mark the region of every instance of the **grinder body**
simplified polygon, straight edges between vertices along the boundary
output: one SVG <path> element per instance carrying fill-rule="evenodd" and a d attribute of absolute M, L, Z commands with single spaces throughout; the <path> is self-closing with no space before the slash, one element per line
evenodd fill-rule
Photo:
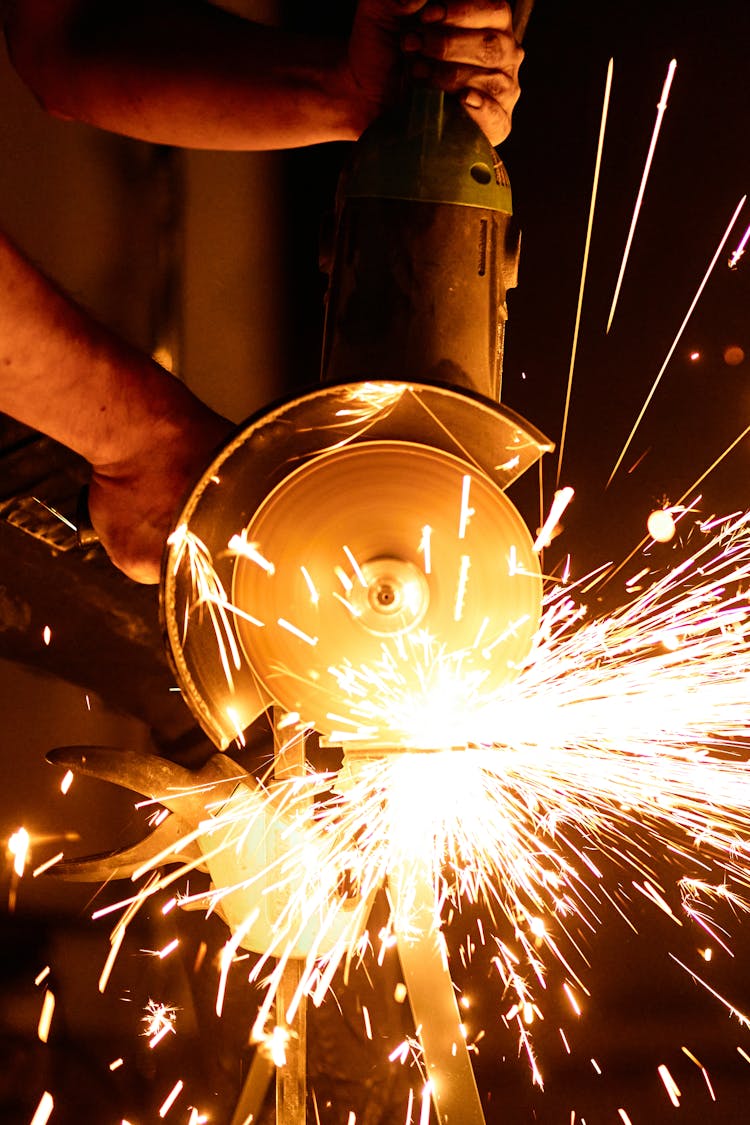
<path fill-rule="evenodd" d="M 505 170 L 488 141 L 455 99 L 445 97 L 439 90 L 415 89 L 409 107 L 375 122 L 359 141 L 339 186 L 334 251 L 328 263 L 329 281 L 322 363 L 322 381 L 393 379 L 439 383 L 476 391 L 498 402 L 500 398 L 507 290 L 516 285 L 519 237 L 513 218 L 510 187 Z"/>

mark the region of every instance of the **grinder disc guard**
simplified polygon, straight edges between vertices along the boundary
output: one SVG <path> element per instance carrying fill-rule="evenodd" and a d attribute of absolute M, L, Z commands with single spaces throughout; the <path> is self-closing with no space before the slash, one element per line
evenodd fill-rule
<path fill-rule="evenodd" d="M 162 608 L 168 643 L 185 696 L 205 730 L 221 748 L 229 745 L 272 702 L 295 724 L 316 729 L 329 740 L 354 746 L 431 748 L 469 737 L 452 731 L 450 719 L 510 681 L 528 653 L 541 613 L 541 576 L 528 531 L 502 490 L 551 447 L 544 437 L 510 411 L 478 395 L 425 384 L 374 382 L 323 387 L 271 409 L 247 423 L 200 478 L 168 543 L 162 587 Z"/>

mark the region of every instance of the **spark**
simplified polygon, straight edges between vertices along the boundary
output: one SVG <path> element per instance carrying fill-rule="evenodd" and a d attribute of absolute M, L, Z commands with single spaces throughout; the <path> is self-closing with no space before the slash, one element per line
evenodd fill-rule
<path fill-rule="evenodd" d="M 659 1075 L 665 1087 L 668 1097 L 675 1108 L 680 1108 L 680 1102 L 681 1092 L 670 1072 L 665 1064 L 660 1064 L 657 1069 Z"/>
<path fill-rule="evenodd" d="M 42 1096 L 32 1119 L 29 1125 L 46 1125 L 50 1118 L 54 1107 L 54 1100 L 52 1096 L 49 1092 L 45 1091 Z"/>
<path fill-rule="evenodd" d="M 663 118 L 667 108 L 668 98 L 677 64 L 674 58 L 670 62 L 659 102 L 657 106 L 657 115 L 642 176 L 624 252 L 607 321 L 606 334 L 609 332 L 613 319 L 631 247 L 659 134 Z"/>
<path fill-rule="evenodd" d="M 647 529 L 650 536 L 655 542 L 664 543 L 671 541 L 676 533 L 676 527 L 672 509 L 656 509 L 650 513 L 647 522 Z"/>
<path fill-rule="evenodd" d="M 49 988 L 45 992 L 39 1019 L 37 1033 L 41 1042 L 47 1043 L 48 1039 L 55 1007 L 55 997 L 53 992 Z"/>
<path fill-rule="evenodd" d="M 299 567 L 310 594 L 311 604 L 316 607 L 319 604 L 320 596 L 318 591 L 314 584 L 309 572 L 306 567 L 303 565 Z"/>
<path fill-rule="evenodd" d="M 573 379 L 576 357 L 589 255 L 598 190 L 598 186 L 613 75 L 614 59 L 610 58 L 607 69 L 598 142 L 584 250 L 578 300 L 575 319 L 572 347 L 568 375 L 557 468 L 556 481 L 559 485 L 566 436 Z"/>
<path fill-rule="evenodd" d="M 460 559 L 460 567 L 457 584 L 454 608 L 454 620 L 457 622 L 462 619 L 465 599 L 471 562 L 471 557 L 467 555 L 462 555 Z"/>
<path fill-rule="evenodd" d="M 706 1068 L 687 1047 L 682 1046 L 681 1050 L 698 1068 L 701 1072 L 712 1100 L 716 1101 L 715 1093 Z"/>
<path fill-rule="evenodd" d="M 711 260 L 685 316 L 671 345 L 624 445 L 618 457 L 607 482 L 608 487 L 616 474 L 666 370 L 687 325 L 720 256 L 735 224 L 738 216 L 746 201 L 747 196 L 743 196 L 735 209 L 722 237 L 718 247 Z"/>
<path fill-rule="evenodd" d="M 422 534 L 418 549 L 419 553 L 423 554 L 424 558 L 424 566 L 425 574 L 431 574 L 431 547 L 432 527 L 426 524 L 422 529 Z"/>
<path fill-rule="evenodd" d="M 349 561 L 357 580 L 363 588 L 367 588 L 368 583 L 364 575 L 356 558 L 348 546 L 344 545 L 343 550 Z"/>
<path fill-rule="evenodd" d="M 18 878 L 22 878 L 25 871 L 26 864 L 29 858 L 31 842 L 29 833 L 26 829 L 22 827 L 12 834 L 8 841 L 8 851 L 13 858 L 13 871 Z"/>
<path fill-rule="evenodd" d="M 360 383 L 347 389 L 347 397 L 350 402 L 356 405 L 352 408 L 342 408 L 336 411 L 336 417 L 352 419 L 358 422 L 370 421 L 393 409 L 398 403 L 404 394 L 411 389 L 408 384 L 394 383 L 380 381 Z"/>
<path fill-rule="evenodd" d="M 746 246 L 750 237 L 750 226 L 748 226 L 741 239 L 737 247 L 730 257 L 728 263 L 729 269 L 736 269 L 745 251 Z"/>
<path fill-rule="evenodd" d="M 228 548 L 230 551 L 243 557 L 256 564 L 271 577 L 275 572 L 275 566 L 259 551 L 259 545 L 248 541 L 246 532 L 244 530 L 242 533 L 233 535 L 229 541 Z"/>
<path fill-rule="evenodd" d="M 545 549 L 551 542 L 556 528 L 562 515 L 574 497 L 574 489 L 568 486 L 555 492 L 549 514 L 533 545 L 534 552 L 538 553 Z"/>
<path fill-rule="evenodd" d="M 717 991 L 710 986 L 700 977 L 674 955 L 670 953 L 669 956 L 673 960 L 697 983 L 718 1000 L 729 1012 L 733 1016 L 737 1019 L 741 1026 L 746 1028 L 750 1028 L 750 1018 L 744 1013 L 733 1005 Z"/>
<path fill-rule="evenodd" d="M 32 873 L 33 879 L 43 874 L 58 863 L 63 858 L 64 852 L 59 852 L 35 868 Z"/>
<path fill-rule="evenodd" d="M 310 636 L 284 618 L 278 618 L 277 624 L 312 647 L 318 645 L 318 638 Z"/>
<path fill-rule="evenodd" d="M 49 965 L 46 965 L 34 979 L 34 985 L 39 986 L 50 974 L 51 970 Z"/>
<path fill-rule="evenodd" d="M 149 1000 L 145 1010 L 146 1014 L 142 1018 L 145 1028 L 143 1035 L 149 1039 L 149 1047 L 153 1048 L 167 1036 L 176 1032 L 177 1009 L 169 1005 L 152 1000 Z"/>
<path fill-rule="evenodd" d="M 124 1061 L 121 1056 L 112 1061 L 109 1065 L 109 1070 L 113 1072 L 115 1071 L 124 1065 Z"/>
<path fill-rule="evenodd" d="M 39 505 L 74 532 L 78 532 L 78 527 L 65 516 L 56 509 L 36 496 L 32 496 L 31 499 Z"/>
<path fill-rule="evenodd" d="M 291 1039 L 290 1031 L 286 1028 L 276 1024 L 269 1032 L 253 1036 L 258 1045 L 258 1049 L 278 1068 L 283 1068 L 287 1062 L 287 1052 Z"/>
<path fill-rule="evenodd" d="M 74 779 L 74 775 L 71 770 L 67 770 L 62 779 L 60 785 L 60 790 L 63 795 L 67 795 Z"/>
<path fill-rule="evenodd" d="M 469 522 L 471 518 L 475 513 L 474 509 L 470 507 L 469 501 L 472 479 L 469 474 L 464 474 L 462 481 L 462 489 L 460 513 L 459 518 L 458 539 L 462 541 L 465 537 Z"/>
<path fill-rule="evenodd" d="M 426 1082 L 423 1088 L 421 1098 L 422 1103 L 420 1112 L 419 1125 L 428 1125 L 429 1121 L 432 1093 L 432 1082 Z"/>
<path fill-rule="evenodd" d="M 184 1081 L 178 1080 L 162 1104 L 159 1110 L 159 1118 L 165 1118 L 184 1088 Z"/>
<path fill-rule="evenodd" d="M 43 631 L 43 642 L 45 646 L 49 646 L 51 642 L 52 634 L 51 628 L 47 625 L 45 625 Z"/>

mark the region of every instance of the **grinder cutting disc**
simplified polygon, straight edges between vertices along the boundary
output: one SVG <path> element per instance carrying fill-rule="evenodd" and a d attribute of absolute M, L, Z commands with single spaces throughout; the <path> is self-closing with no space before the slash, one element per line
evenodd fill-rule
<path fill-rule="evenodd" d="M 440 717 L 476 714 L 475 700 L 503 682 L 526 653 L 539 615 L 540 572 L 524 525 L 502 492 L 551 446 L 541 434 L 507 408 L 472 393 L 441 386 L 388 380 L 323 386 L 270 407 L 245 423 L 201 475 L 181 512 L 165 553 L 161 605 L 169 649 L 185 699 L 210 737 L 224 749 L 274 701 L 335 739 L 375 742 L 379 737 L 412 745 L 426 737 L 425 712 L 434 717 L 435 738 L 447 738 Z"/>
<path fill-rule="evenodd" d="M 507 497 L 479 471 L 447 453 L 413 443 L 377 441 L 339 449 L 318 456 L 287 476 L 259 507 L 240 537 L 246 549 L 238 553 L 234 568 L 231 600 L 240 611 L 236 624 L 240 644 L 258 680 L 280 706 L 331 739 L 376 744 L 417 745 L 424 737 L 424 716 L 452 695 L 453 710 L 483 701 L 513 678 L 528 652 L 539 621 L 542 579 L 527 529 Z"/>

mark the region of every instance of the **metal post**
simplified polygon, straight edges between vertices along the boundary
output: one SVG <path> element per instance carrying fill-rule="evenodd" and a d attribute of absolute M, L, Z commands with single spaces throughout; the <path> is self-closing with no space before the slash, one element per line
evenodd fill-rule
<path fill-rule="evenodd" d="M 304 961 L 290 960 L 283 972 L 276 995 L 276 1015 L 277 1025 L 288 1032 L 285 1064 L 276 1072 L 276 1125 L 306 1125 L 306 1088 L 307 1082 L 306 1061 L 306 998 L 301 999 L 291 1020 L 287 1019 L 288 1009 L 295 995 L 304 971 Z M 290 739 L 285 737 L 276 724 L 277 714 L 274 710 L 274 776 L 277 782 L 306 775 L 305 736 L 295 735 Z"/>

